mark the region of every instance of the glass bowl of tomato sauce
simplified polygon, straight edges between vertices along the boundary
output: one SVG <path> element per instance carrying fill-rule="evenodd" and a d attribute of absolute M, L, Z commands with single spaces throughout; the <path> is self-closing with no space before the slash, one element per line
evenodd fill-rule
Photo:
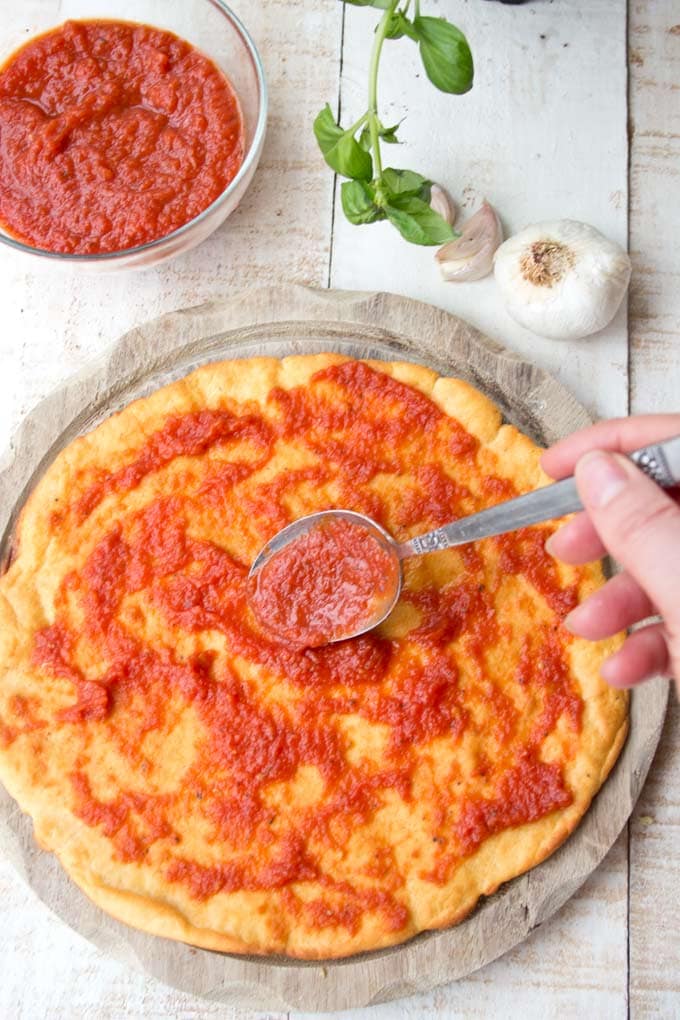
<path fill-rule="evenodd" d="M 207 238 L 236 208 L 250 184 L 262 150 L 267 117 L 267 91 L 262 63 L 254 42 L 237 16 L 219 0 L 56 0 L 0 2 L 0 242 L 22 253 L 95 271 L 151 267 L 188 250 Z"/>

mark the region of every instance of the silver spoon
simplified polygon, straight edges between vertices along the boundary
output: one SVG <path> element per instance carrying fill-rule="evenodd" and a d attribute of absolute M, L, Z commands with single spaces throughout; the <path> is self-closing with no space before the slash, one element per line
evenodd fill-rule
<path fill-rule="evenodd" d="M 261 550 L 251 566 L 249 577 L 253 577 L 286 546 L 319 525 L 333 519 L 339 519 L 364 527 L 393 558 L 396 566 L 394 587 L 379 604 L 371 617 L 359 628 L 328 639 L 330 643 L 361 635 L 382 623 L 392 611 L 399 598 L 403 580 L 401 561 L 412 556 L 443 550 L 512 531 L 579 511 L 583 509 L 573 477 L 562 480 L 400 543 L 368 516 L 357 512 L 339 509 L 319 511 L 305 516 L 280 530 Z M 668 488 L 680 483 L 680 436 L 644 448 L 629 455 L 638 467 L 662 487 Z"/>

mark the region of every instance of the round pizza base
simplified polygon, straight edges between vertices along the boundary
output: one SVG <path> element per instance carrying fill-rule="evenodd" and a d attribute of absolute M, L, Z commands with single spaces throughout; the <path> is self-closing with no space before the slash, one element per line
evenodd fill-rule
<path fill-rule="evenodd" d="M 461 320 L 419 303 L 390 296 L 307 291 L 301 288 L 273 288 L 243 295 L 230 302 L 168 315 L 124 337 L 102 365 L 47 399 L 29 417 L 16 440 L 16 459 L 0 479 L 4 507 L 19 511 L 31 478 L 62 446 L 122 406 L 207 361 L 260 354 L 277 355 L 334 350 L 354 357 L 423 362 L 441 373 L 465 377 L 500 405 L 507 418 L 543 445 L 588 422 L 587 414 L 553 379 L 493 345 Z M 120 959 L 139 961 L 150 973 L 184 990 L 233 1005 L 275 1009 L 337 1009 L 365 1005 L 432 988 L 439 983 L 465 975 L 504 952 L 554 912 L 585 879 L 611 846 L 631 811 L 655 749 L 665 709 L 667 686 L 656 684 L 635 692 L 631 708 L 631 735 L 615 770 L 578 829 L 560 851 L 486 900 L 458 927 L 423 935 L 401 946 L 319 966 L 291 961 L 217 955 L 132 930 L 98 911 L 70 882 L 51 856 L 33 850 L 31 823 L 5 794 L 0 806 L 5 824 L 0 830 L 0 842 L 46 903 L 82 934 Z M 240 946 L 229 944 L 158 913 L 153 931 L 216 949 L 239 951 Z M 130 920 L 138 908 L 125 897 L 89 887 L 87 893 L 112 915 Z M 9 553 L 14 513 L 5 532 L 5 554 Z M 623 729 L 612 748 L 612 761 L 625 735 Z M 567 834 L 568 829 L 550 837 L 557 846 Z"/>

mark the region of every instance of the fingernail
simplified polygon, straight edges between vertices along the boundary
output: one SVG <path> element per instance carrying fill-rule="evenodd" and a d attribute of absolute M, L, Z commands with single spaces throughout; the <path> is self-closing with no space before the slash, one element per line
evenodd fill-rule
<path fill-rule="evenodd" d="M 555 536 L 553 533 L 546 541 L 544 545 L 544 549 L 549 555 L 554 557 L 556 555 L 554 549 L 554 540 Z"/>
<path fill-rule="evenodd" d="M 599 451 L 594 451 L 585 455 L 577 464 L 575 474 L 577 481 L 580 495 L 587 506 L 597 509 L 605 507 L 619 494 L 626 484 L 627 476 L 625 469 L 615 456 Z"/>
<path fill-rule="evenodd" d="M 563 620 L 563 625 L 570 633 L 577 635 L 577 631 L 574 630 L 574 625 L 578 626 L 578 617 L 580 606 L 570 612 Z"/>
<path fill-rule="evenodd" d="M 618 653 L 614 654 L 605 659 L 600 668 L 600 675 L 610 687 L 624 688 L 629 685 L 621 682 L 619 678 L 618 661 Z"/>

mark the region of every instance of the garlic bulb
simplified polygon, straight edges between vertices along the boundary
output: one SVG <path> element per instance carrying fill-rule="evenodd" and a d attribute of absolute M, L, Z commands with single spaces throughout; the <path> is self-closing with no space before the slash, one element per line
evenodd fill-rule
<path fill-rule="evenodd" d="M 629 283 L 631 272 L 630 259 L 623 249 L 589 225 L 571 219 L 531 225 L 506 241 L 497 249 L 494 260 L 495 277 L 509 313 L 519 324 L 537 334 L 554 339 L 580 339 L 604 328 L 611 321 L 620 305 Z"/>
<path fill-rule="evenodd" d="M 435 255 L 445 280 L 459 282 L 469 281 L 481 279 L 491 272 L 494 253 L 502 241 L 502 229 L 496 212 L 488 202 L 484 201 L 480 209 L 462 225 L 460 237 L 444 245 Z"/>
<path fill-rule="evenodd" d="M 455 204 L 446 190 L 436 184 L 432 184 L 431 189 L 430 206 L 436 212 L 451 226 L 455 222 L 457 211 Z"/>

